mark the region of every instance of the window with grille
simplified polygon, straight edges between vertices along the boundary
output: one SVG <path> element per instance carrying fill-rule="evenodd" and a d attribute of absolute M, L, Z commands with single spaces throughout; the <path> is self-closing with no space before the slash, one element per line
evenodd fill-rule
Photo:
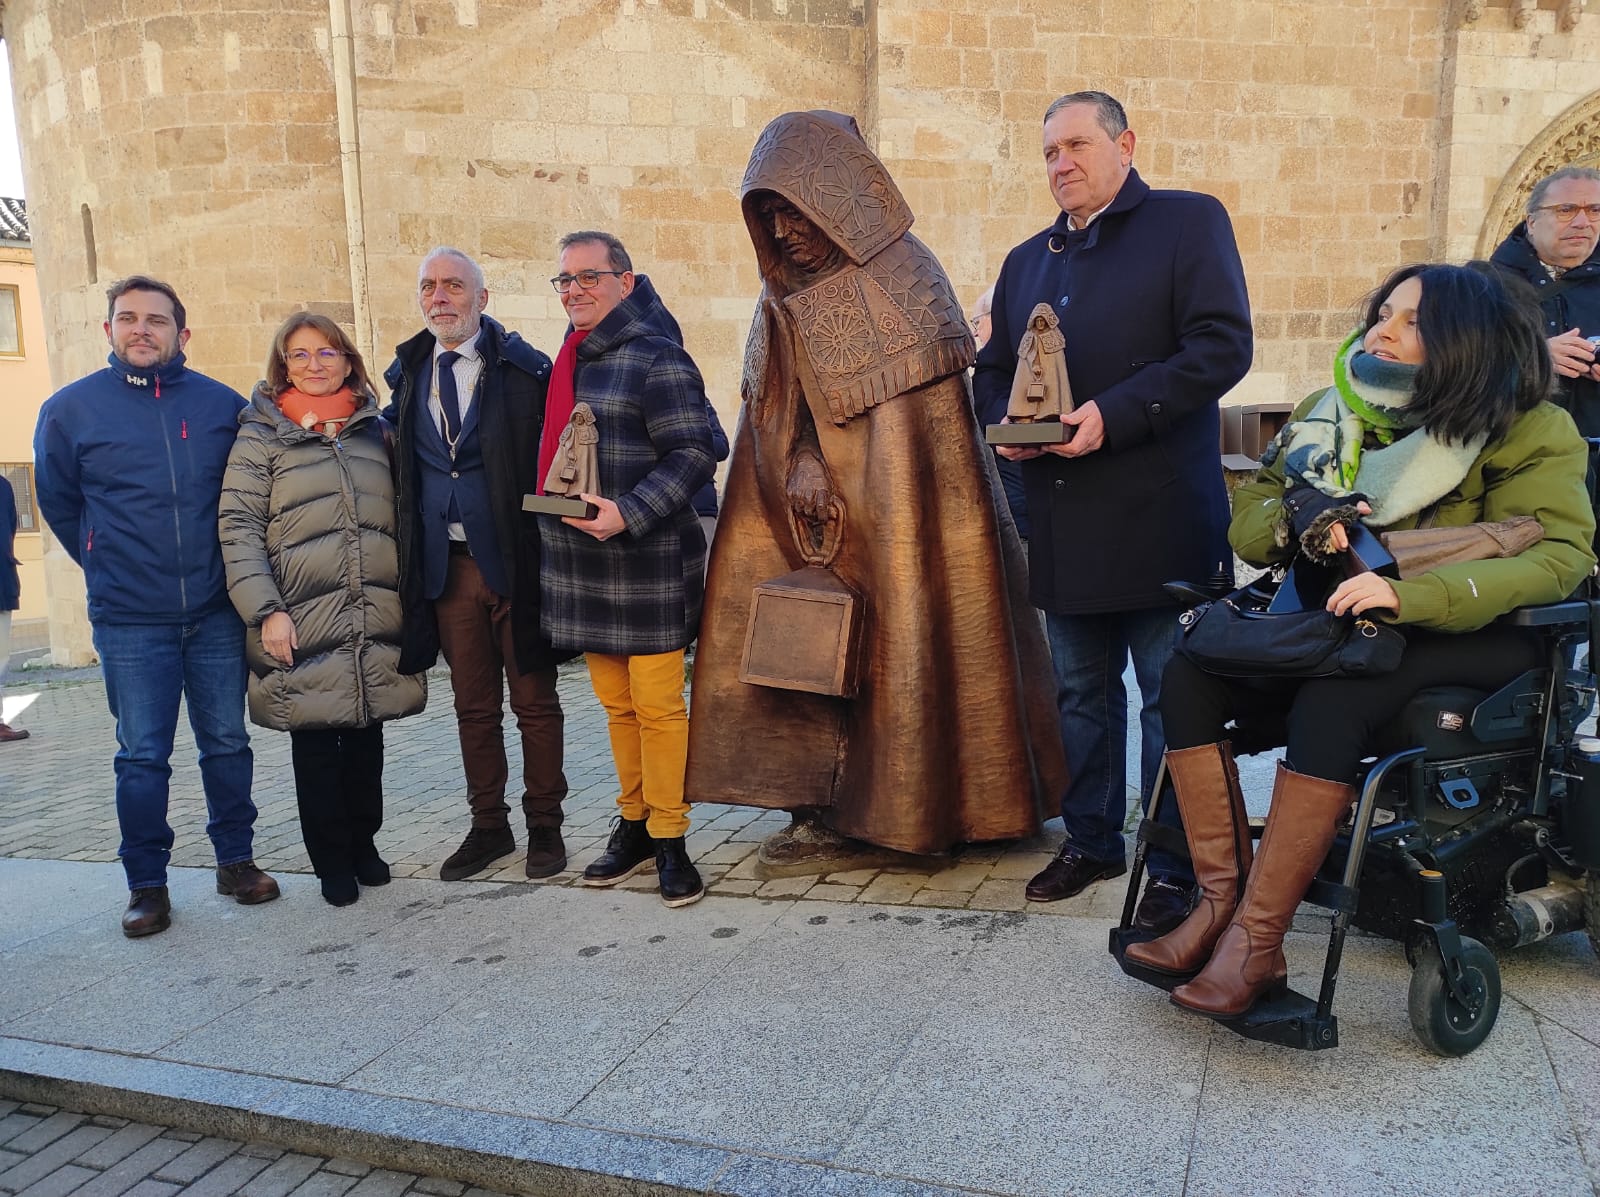
<path fill-rule="evenodd" d="M 0 474 L 10 483 L 14 493 L 18 519 L 18 533 L 38 533 L 40 529 L 33 482 L 33 467 L 26 463 L 0 463 Z"/>

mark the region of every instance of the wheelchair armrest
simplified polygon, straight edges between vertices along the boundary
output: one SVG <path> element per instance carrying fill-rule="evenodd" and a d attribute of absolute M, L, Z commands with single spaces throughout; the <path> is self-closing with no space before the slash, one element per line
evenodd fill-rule
<path fill-rule="evenodd" d="M 1169 598 L 1187 610 L 1220 599 L 1235 590 L 1232 578 L 1227 579 L 1215 579 L 1208 583 L 1194 583 L 1183 581 L 1169 581 L 1163 584 L 1163 590 Z"/>
<path fill-rule="evenodd" d="M 1568 600 L 1563 602 L 1518 608 L 1506 614 L 1496 621 L 1513 627 L 1530 628 L 1573 627 L 1587 626 L 1590 617 L 1589 602 L 1582 600 Z"/>

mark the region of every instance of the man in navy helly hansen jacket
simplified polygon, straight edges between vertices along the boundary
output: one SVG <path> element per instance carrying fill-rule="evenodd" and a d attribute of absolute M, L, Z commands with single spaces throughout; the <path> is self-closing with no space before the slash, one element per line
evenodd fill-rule
<path fill-rule="evenodd" d="M 252 754 L 244 724 L 245 661 L 242 625 L 227 596 L 217 526 L 222 477 L 245 400 L 222 384 L 186 367 L 183 349 L 189 338 L 184 307 L 169 284 L 134 275 L 110 287 L 105 331 L 111 348 L 107 367 L 59 390 L 42 407 L 35 435 L 36 484 L 40 510 L 59 542 L 84 570 L 90 619 L 119 745 L 114 761 L 116 804 L 122 840 L 119 852 L 132 896 L 121 924 L 128 937 L 154 934 L 171 925 L 166 870 L 174 837 L 167 820 L 169 765 L 181 697 L 186 697 L 208 809 L 207 831 L 215 850 L 217 891 L 250 905 L 278 897 L 278 884 L 253 864 Z"/>

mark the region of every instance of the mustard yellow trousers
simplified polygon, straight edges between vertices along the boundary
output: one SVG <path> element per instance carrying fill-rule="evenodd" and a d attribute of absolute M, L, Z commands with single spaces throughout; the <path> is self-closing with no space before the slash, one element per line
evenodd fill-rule
<path fill-rule="evenodd" d="M 683 837 L 689 828 L 689 807 L 683 796 L 688 742 L 688 716 L 684 696 L 684 650 L 665 653 L 644 655 L 585 654 L 593 690 L 606 711 L 613 758 L 620 785 L 618 802 L 622 817 L 629 820 L 647 819 L 647 831 L 656 840 Z"/>

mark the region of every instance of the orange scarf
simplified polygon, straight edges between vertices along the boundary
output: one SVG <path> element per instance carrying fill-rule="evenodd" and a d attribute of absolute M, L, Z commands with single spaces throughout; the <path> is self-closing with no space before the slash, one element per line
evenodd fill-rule
<path fill-rule="evenodd" d="M 318 431 L 330 437 L 337 436 L 344 423 L 350 419 L 357 407 L 357 401 L 348 385 L 329 395 L 310 397 L 292 386 L 280 394 L 276 402 L 289 419 L 305 429 Z"/>

